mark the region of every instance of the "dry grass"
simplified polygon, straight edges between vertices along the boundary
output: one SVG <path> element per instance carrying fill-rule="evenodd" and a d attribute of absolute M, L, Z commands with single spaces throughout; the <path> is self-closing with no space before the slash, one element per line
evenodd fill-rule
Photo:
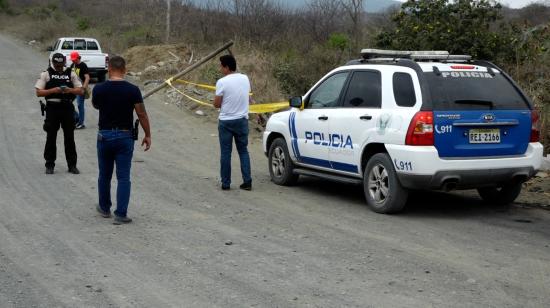
<path fill-rule="evenodd" d="M 199 60 L 213 50 L 193 50 L 192 47 L 181 44 L 176 45 L 135 46 L 127 50 L 123 55 L 126 59 L 128 63 L 128 67 L 130 71 L 139 72 L 152 65 L 157 65 L 158 62 L 165 62 L 165 66 L 158 66 L 157 70 L 145 73 L 141 77 L 142 80 L 163 80 L 169 78 L 190 65 L 189 61 L 193 55 L 193 63 Z M 236 44 L 232 49 L 238 63 L 239 71 L 249 76 L 254 94 L 254 99 L 259 103 L 280 101 L 286 99 L 279 89 L 278 84 L 273 76 L 271 59 L 266 54 L 253 49 L 242 48 Z M 222 76 L 219 70 L 219 64 L 218 57 L 214 58 L 183 78 L 190 81 L 212 85 L 215 85 L 217 79 L 221 78 Z M 168 52 L 171 52 L 181 59 L 174 62 L 175 58 Z M 212 46 L 213 49 L 218 46 Z"/>

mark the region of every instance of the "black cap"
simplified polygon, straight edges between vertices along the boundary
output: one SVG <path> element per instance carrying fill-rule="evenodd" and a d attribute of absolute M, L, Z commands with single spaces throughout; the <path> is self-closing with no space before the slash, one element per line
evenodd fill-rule
<path fill-rule="evenodd" d="M 65 61 L 66 59 L 64 55 L 60 53 L 54 53 L 52 57 L 52 63 L 56 63 L 61 64 L 65 63 Z"/>

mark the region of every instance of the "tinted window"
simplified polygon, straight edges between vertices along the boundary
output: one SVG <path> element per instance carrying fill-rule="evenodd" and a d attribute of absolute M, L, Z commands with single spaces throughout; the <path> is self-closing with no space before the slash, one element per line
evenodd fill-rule
<path fill-rule="evenodd" d="M 86 42 L 87 44 L 87 50 L 97 50 L 99 49 L 97 43 L 93 41 L 88 41 Z"/>
<path fill-rule="evenodd" d="M 86 50 L 86 41 L 84 40 L 75 40 L 74 43 L 74 49 L 77 50 Z"/>
<path fill-rule="evenodd" d="M 416 103 L 416 97 L 412 78 L 410 74 L 404 73 L 393 73 L 393 90 L 395 101 L 398 106 L 407 107 L 413 107 Z"/>
<path fill-rule="evenodd" d="M 469 110 L 480 109 L 484 110 L 495 109 L 528 109 L 528 104 L 516 89 L 502 74 L 498 73 L 492 75 L 485 72 L 447 72 L 443 71 L 438 75 L 432 72 L 425 73 L 430 90 L 433 102 L 434 110 Z"/>
<path fill-rule="evenodd" d="M 343 73 L 338 73 L 331 76 L 321 83 L 312 93 L 309 97 L 308 102 L 308 108 L 326 108 L 335 107 L 338 105 L 339 99 L 341 93 L 349 72 L 341 72 Z"/>
<path fill-rule="evenodd" d="M 379 72 L 371 71 L 358 71 L 353 74 L 345 97 L 343 106 L 346 107 L 369 108 L 381 108 L 381 76 Z"/>
<path fill-rule="evenodd" d="M 62 49 L 66 49 L 71 50 L 73 49 L 73 41 L 64 41 L 62 45 Z"/>
<path fill-rule="evenodd" d="M 57 50 L 61 41 L 62 40 L 57 40 L 53 48 L 55 50 Z"/>

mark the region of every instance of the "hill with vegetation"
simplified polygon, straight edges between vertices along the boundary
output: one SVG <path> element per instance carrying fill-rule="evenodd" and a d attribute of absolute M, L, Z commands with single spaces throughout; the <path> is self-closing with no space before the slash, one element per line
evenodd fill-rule
<path fill-rule="evenodd" d="M 45 46 L 59 36 L 89 36 L 98 38 L 109 53 L 122 54 L 132 47 L 168 44 L 183 45 L 187 53 L 182 57 L 197 58 L 229 40 L 236 41 L 234 51 L 240 61 L 240 68 L 253 76 L 253 85 L 260 101 L 277 100 L 289 96 L 303 93 L 321 76 L 334 67 L 359 56 L 359 49 L 369 47 L 404 49 L 442 49 L 461 54 L 470 54 L 478 58 L 489 60 L 506 69 L 530 95 L 542 113 L 543 138 L 549 138 L 550 88 L 550 8 L 542 4 L 533 4 L 518 10 L 506 8 L 491 0 L 466 0 L 462 1 L 440 0 L 410 0 L 398 8 L 379 13 L 366 13 L 363 9 L 364 0 L 307 0 L 303 9 L 295 10 L 282 7 L 278 1 L 260 0 L 205 0 L 200 7 L 189 1 L 172 1 L 169 12 L 166 0 L 75 1 L 67 0 L 0 0 L 0 31 L 11 33 L 28 41 L 34 40 Z M 202 82 L 213 83 L 219 76 L 216 65 L 212 63 L 203 68 L 195 77 Z M 189 64 L 183 60 L 179 65 L 183 67 Z M 550 142 L 545 140 L 548 154 Z"/>

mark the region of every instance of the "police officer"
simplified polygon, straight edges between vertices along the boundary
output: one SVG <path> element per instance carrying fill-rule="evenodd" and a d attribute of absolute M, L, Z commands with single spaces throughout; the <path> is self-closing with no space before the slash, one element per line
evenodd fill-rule
<path fill-rule="evenodd" d="M 57 132 L 60 127 L 63 129 L 65 154 L 68 166 L 68 172 L 75 174 L 80 173 L 76 166 L 77 162 L 77 157 L 76 148 L 74 140 L 74 108 L 72 103 L 77 95 L 83 95 L 82 84 L 77 75 L 69 68 L 65 68 L 66 59 L 64 55 L 56 52 L 52 57 L 50 66 L 46 71 L 41 74 L 35 85 L 37 97 L 45 97 L 46 101 L 46 116 L 43 127 L 47 134 L 47 138 L 44 153 L 46 170 L 46 174 L 53 174 L 55 165 L 56 155 L 56 144 Z"/>

